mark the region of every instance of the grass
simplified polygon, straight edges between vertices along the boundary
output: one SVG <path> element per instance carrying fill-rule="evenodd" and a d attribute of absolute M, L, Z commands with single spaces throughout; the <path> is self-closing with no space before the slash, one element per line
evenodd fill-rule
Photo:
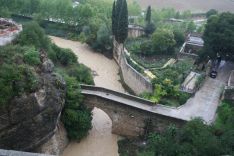
<path fill-rule="evenodd" d="M 131 54 L 132 59 L 136 61 L 136 62 L 142 66 L 147 69 L 156 68 L 161 68 L 171 57 L 172 59 L 172 56 L 168 56 L 164 55 L 165 56 L 160 55 L 156 55 L 151 57 L 140 56 L 135 54 Z"/>

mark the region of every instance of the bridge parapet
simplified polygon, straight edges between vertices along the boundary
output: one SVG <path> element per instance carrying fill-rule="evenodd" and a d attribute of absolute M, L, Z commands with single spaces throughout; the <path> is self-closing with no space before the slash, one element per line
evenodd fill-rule
<path fill-rule="evenodd" d="M 8 150 L 4 150 L 0 149 L 0 156 L 55 156 L 53 155 L 41 154 L 37 153 L 33 153 L 18 151 Z"/>
<path fill-rule="evenodd" d="M 124 93 L 123 93 L 116 91 L 108 89 L 101 87 L 94 86 L 88 85 L 81 85 L 81 89 L 83 90 L 98 91 L 106 92 L 117 96 L 125 98 L 131 100 L 147 105 L 152 106 L 156 104 L 148 100 L 132 95 Z"/>
<path fill-rule="evenodd" d="M 84 96 L 84 103 L 88 108 L 92 108 L 96 107 L 101 109 L 108 114 L 112 121 L 112 133 L 113 133 L 130 138 L 139 136 L 143 135 L 147 131 L 147 127 L 151 127 L 151 130 L 160 132 L 165 130 L 168 126 L 172 124 L 178 127 L 182 126 L 186 123 L 187 119 L 179 118 L 175 112 L 178 108 L 169 107 L 160 105 L 156 105 L 150 101 L 146 100 L 130 95 L 99 87 L 83 85 L 81 85 L 82 91 L 81 91 Z"/>

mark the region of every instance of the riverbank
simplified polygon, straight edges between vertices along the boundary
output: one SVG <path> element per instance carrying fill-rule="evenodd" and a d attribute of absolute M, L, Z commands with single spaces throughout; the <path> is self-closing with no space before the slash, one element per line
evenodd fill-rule
<path fill-rule="evenodd" d="M 93 127 L 88 136 L 79 143 L 74 142 L 69 144 L 69 146 L 64 150 L 63 156 L 118 156 L 118 145 L 117 143 L 119 136 L 115 135 L 111 133 L 112 128 L 112 124 L 111 120 L 106 113 L 96 107 L 93 111 L 93 119 L 92 123 Z M 97 86 L 106 88 L 121 92 L 125 92 L 125 91 L 120 82 L 120 78 L 118 72 L 119 72 L 119 68 L 115 61 L 107 58 L 101 54 L 95 52 L 87 45 L 79 42 L 67 40 L 57 37 L 50 36 L 51 40 L 60 47 L 65 48 L 70 48 L 78 57 L 79 62 L 82 63 L 88 67 L 93 71 L 95 85 Z"/>

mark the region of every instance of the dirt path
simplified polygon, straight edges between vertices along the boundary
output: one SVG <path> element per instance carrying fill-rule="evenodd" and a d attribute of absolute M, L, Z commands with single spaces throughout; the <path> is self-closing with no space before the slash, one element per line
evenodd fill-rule
<path fill-rule="evenodd" d="M 118 136 L 111 133 L 111 128 L 112 124 L 111 119 L 101 110 L 96 107 L 93 111 L 93 119 L 92 123 L 93 127 L 88 136 L 79 143 L 74 142 L 69 145 L 64 151 L 63 156 L 118 156 L 118 146 L 117 144 Z M 53 42 L 60 47 L 65 48 L 70 48 L 78 57 L 79 62 L 89 67 L 95 74 L 94 80 L 97 87 L 98 86 L 103 87 L 121 92 L 125 92 L 119 80 L 120 79 L 118 74 L 119 68 L 115 61 L 108 59 L 104 56 L 98 53 L 93 52 L 88 46 L 79 42 L 72 41 L 50 36 Z"/>

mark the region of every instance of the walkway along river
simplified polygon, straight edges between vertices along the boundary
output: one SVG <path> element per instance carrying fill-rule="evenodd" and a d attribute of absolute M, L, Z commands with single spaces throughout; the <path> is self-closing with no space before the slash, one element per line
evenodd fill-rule
<path fill-rule="evenodd" d="M 118 156 L 118 148 L 117 141 L 119 136 L 115 135 L 111 133 L 111 129 L 112 123 L 109 117 L 101 110 L 96 107 L 93 111 L 93 122 L 92 120 L 93 127 L 88 136 L 79 143 L 72 142 L 64 151 L 63 156 Z M 60 47 L 65 48 L 70 48 L 78 57 L 79 62 L 82 63 L 91 69 L 95 74 L 94 80 L 96 86 L 102 87 L 110 89 L 121 92 L 124 92 L 124 90 L 120 82 L 119 83 L 120 78 L 118 74 L 119 68 L 115 61 L 107 58 L 101 54 L 94 52 L 88 45 L 73 41 L 67 40 L 61 38 L 50 36 L 53 42 Z"/>

